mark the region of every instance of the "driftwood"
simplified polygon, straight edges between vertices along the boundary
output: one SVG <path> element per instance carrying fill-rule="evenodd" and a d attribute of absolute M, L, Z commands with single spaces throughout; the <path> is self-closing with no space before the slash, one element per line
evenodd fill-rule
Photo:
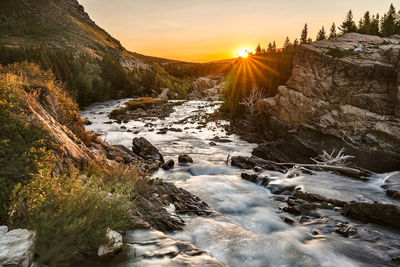
<path fill-rule="evenodd" d="M 321 171 L 332 171 L 337 172 L 344 175 L 362 180 L 369 180 L 365 177 L 370 177 L 373 173 L 367 170 L 359 169 L 343 166 L 330 165 L 322 164 L 307 164 L 285 163 L 281 163 L 271 162 L 271 163 L 289 168 L 292 168 L 296 166 L 301 167 L 307 168 L 312 170 Z"/>

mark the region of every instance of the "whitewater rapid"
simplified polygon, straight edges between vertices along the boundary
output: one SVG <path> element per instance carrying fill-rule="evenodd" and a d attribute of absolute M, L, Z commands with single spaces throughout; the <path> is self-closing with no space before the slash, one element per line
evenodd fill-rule
<path fill-rule="evenodd" d="M 308 224 L 304 225 L 296 223 L 290 225 L 282 220 L 287 215 L 280 208 L 284 206 L 287 196 L 273 195 L 268 189 L 241 179 L 241 170 L 226 163 L 229 158 L 236 155 L 249 156 L 256 145 L 242 140 L 236 135 L 228 135 L 223 127 L 228 121 L 209 122 L 203 127 L 206 114 L 211 114 L 220 107 L 221 102 L 189 101 L 175 107 L 175 111 L 168 117 L 162 120 L 155 118 L 147 118 L 125 123 L 110 122 L 108 115 L 113 109 L 123 106 L 128 99 L 124 99 L 92 105 L 83 111 L 81 116 L 93 122 L 86 129 L 99 132 L 108 143 L 123 145 L 130 149 L 133 137 L 144 137 L 160 150 L 166 160 L 174 159 L 176 163 L 179 154 L 189 154 L 195 162 L 189 165 L 177 165 L 173 170 L 167 171 L 161 169 L 152 175 L 172 182 L 198 196 L 218 212 L 219 216 L 206 218 L 186 216 L 181 217 L 186 221 L 185 230 L 167 233 L 172 238 L 189 242 L 197 247 L 211 252 L 213 256 L 229 266 L 373 266 L 385 264 L 391 265 L 391 260 L 384 251 L 388 248 L 387 242 L 397 242 L 400 250 L 400 236 L 398 232 L 371 225 L 362 234 L 385 236 L 384 241 L 375 242 L 357 238 L 346 238 L 334 233 L 323 223 Z M 332 199 L 390 203 L 396 202 L 387 198 L 384 191 L 380 186 L 387 175 L 378 175 L 369 182 L 363 182 L 324 172 L 319 172 L 315 175 L 304 175 L 285 180 L 285 174 L 270 171 L 269 175 L 276 178 L 275 183 L 300 185 L 304 191 L 321 194 Z M 320 214 L 350 222 L 357 226 L 362 224 L 344 217 L 330 210 L 323 210 Z M 210 140 L 216 136 L 228 139 L 232 142 L 212 144 Z M 172 127 L 183 131 L 168 131 L 165 135 L 157 134 L 157 129 Z M 140 266 L 140 262 L 135 262 L 134 257 L 120 266 Z M 315 231 L 321 232 L 317 237 L 311 234 Z"/>

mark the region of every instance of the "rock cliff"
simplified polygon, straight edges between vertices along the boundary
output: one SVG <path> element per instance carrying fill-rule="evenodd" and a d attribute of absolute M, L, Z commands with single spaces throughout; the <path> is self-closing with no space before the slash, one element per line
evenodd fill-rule
<path fill-rule="evenodd" d="M 398 169 L 400 165 L 400 35 L 389 38 L 383 38 L 352 33 L 333 40 L 327 40 L 301 46 L 294 59 L 294 65 L 291 77 L 284 86 L 280 86 L 278 94 L 274 97 L 261 100 L 258 104 L 265 117 L 267 135 L 273 140 L 281 140 L 273 143 L 264 144 L 264 150 L 276 151 L 275 155 L 279 160 L 304 162 L 325 150 L 329 150 L 345 148 L 347 153 L 356 156 L 354 164 L 371 170 L 383 172 Z M 356 47 L 362 47 L 362 51 L 356 52 Z"/>

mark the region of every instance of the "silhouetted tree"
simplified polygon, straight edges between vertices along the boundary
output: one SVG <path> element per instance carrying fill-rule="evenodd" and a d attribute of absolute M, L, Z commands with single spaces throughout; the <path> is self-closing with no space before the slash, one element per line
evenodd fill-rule
<path fill-rule="evenodd" d="M 274 40 L 272 46 L 273 52 L 277 52 L 277 46 L 275 41 Z"/>
<path fill-rule="evenodd" d="M 317 35 L 317 36 L 316 40 L 319 41 L 328 39 L 326 37 L 326 32 L 324 26 L 319 30 L 319 31 Z"/>
<path fill-rule="evenodd" d="M 304 27 L 301 34 L 300 43 L 302 44 L 306 44 L 308 41 L 308 25 L 307 22 L 304 26 Z"/>
<path fill-rule="evenodd" d="M 290 41 L 289 37 L 286 37 L 283 47 L 285 49 L 287 49 L 291 47 L 292 45 Z"/>
<path fill-rule="evenodd" d="M 380 18 L 379 14 L 376 14 L 376 16 L 373 15 L 371 21 L 370 30 L 370 34 L 373 35 L 379 36 L 380 34 Z"/>
<path fill-rule="evenodd" d="M 297 38 L 293 41 L 295 42 L 293 44 L 296 48 L 299 44 L 299 42 Z"/>
<path fill-rule="evenodd" d="M 274 52 L 274 51 L 272 43 L 269 43 L 267 48 L 267 52 L 270 53 Z"/>
<path fill-rule="evenodd" d="M 337 36 L 336 26 L 334 22 L 331 27 L 330 32 L 329 39 L 333 39 L 338 37 Z"/>
<path fill-rule="evenodd" d="M 257 55 L 258 54 L 261 53 L 262 49 L 261 51 L 261 47 L 259 43 L 258 46 L 257 46 L 255 51 Z"/>
<path fill-rule="evenodd" d="M 351 10 L 350 10 L 347 15 L 345 20 L 339 28 L 342 32 L 344 35 L 344 33 L 357 32 L 357 27 L 354 21 L 353 20 L 353 14 Z"/>
<path fill-rule="evenodd" d="M 370 35 L 371 33 L 371 16 L 369 11 L 368 10 L 360 20 L 358 30 L 358 32 L 362 34 L 366 34 Z"/>
<path fill-rule="evenodd" d="M 392 3 L 391 5 L 388 12 L 383 16 L 381 24 L 382 26 L 382 31 L 381 29 L 382 36 L 386 37 L 394 35 L 397 31 L 397 25 L 398 21 L 397 20 L 397 16 L 395 8 Z"/>

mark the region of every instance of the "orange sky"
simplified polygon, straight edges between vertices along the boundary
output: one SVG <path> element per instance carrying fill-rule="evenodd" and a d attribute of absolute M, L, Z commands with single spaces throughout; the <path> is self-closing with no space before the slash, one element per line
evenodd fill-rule
<path fill-rule="evenodd" d="M 314 40 L 318 30 L 324 25 L 328 30 L 332 22 L 341 23 L 349 9 L 353 10 L 356 22 L 366 10 L 382 14 L 387 11 L 392 0 L 279 0 L 248 0 L 244 1 L 234 0 L 90 0 L 79 0 L 94 21 L 119 40 L 129 50 L 148 55 L 190 61 L 202 62 L 235 57 L 243 47 L 254 50 L 259 42 L 263 48 L 267 46 L 268 42 L 275 40 L 280 47 L 287 35 L 293 40 L 299 36 L 303 26 L 307 21 L 310 29 L 310 35 Z"/>

